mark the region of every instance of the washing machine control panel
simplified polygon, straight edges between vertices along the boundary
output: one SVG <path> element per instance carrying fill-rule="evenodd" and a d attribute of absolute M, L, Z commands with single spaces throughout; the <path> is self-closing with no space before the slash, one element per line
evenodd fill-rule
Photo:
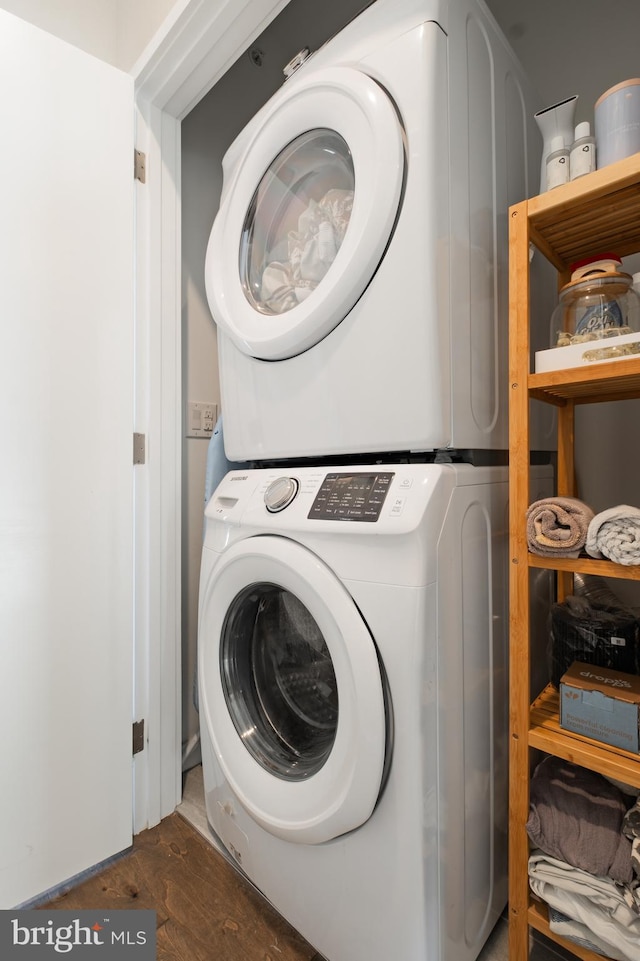
<path fill-rule="evenodd" d="M 377 522 L 395 473 L 384 472 L 359 473 L 333 472 L 326 475 L 314 500 L 307 518 L 312 519 L 344 521 Z"/>

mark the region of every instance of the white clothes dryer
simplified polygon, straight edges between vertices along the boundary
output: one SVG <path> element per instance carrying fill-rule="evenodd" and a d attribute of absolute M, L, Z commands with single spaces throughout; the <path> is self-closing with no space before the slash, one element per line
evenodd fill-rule
<path fill-rule="evenodd" d="M 216 837 L 246 876 L 310 943 L 330 961 L 470 961 L 476 957 L 506 902 L 507 800 L 507 469 L 464 465 L 394 464 L 379 466 L 298 469 L 283 476 L 269 469 L 230 472 L 207 505 L 200 588 L 199 675 L 202 749 L 207 815 Z"/>
<path fill-rule="evenodd" d="M 245 461 L 447 448 L 507 449 L 507 206 L 528 196 L 539 171 L 539 138 L 526 81 L 483 0 L 377 0 L 303 64 L 252 120 L 226 153 L 221 203 L 208 244 L 205 269 L 207 297 L 217 325 L 226 453 L 230 460 Z"/>

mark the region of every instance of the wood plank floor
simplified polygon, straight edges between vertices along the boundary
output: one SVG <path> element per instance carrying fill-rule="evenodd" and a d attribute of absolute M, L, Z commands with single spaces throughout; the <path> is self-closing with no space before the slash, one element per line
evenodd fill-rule
<path fill-rule="evenodd" d="M 135 836 L 133 848 L 97 874 L 41 907 L 48 909 L 154 909 L 157 916 L 157 961 L 324 961 L 309 944 L 300 937 L 191 825 L 178 814 L 172 814 L 157 826 Z"/>

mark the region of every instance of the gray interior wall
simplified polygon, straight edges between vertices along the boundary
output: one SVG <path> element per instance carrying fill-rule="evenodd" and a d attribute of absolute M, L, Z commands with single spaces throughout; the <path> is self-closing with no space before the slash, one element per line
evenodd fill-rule
<path fill-rule="evenodd" d="M 579 98 L 576 113 L 576 122 L 593 121 L 593 107 L 599 96 L 616 83 L 639 75 L 638 34 L 640 27 L 640 5 L 637 0 L 613 0 L 603 17 L 603 7 L 593 0 L 485 0 L 540 95 L 539 110 L 577 94 Z"/>

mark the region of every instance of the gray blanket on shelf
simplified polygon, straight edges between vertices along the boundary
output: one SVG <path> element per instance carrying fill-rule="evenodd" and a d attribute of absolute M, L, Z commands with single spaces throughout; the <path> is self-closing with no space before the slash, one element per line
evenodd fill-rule
<path fill-rule="evenodd" d="M 627 806 L 622 793 L 612 784 L 599 774 L 556 757 L 546 757 L 535 769 L 530 788 L 530 815 L 526 826 L 531 842 L 545 853 L 591 874 L 609 877 L 620 883 L 630 883 L 633 879 L 631 841 L 621 832 Z"/>

